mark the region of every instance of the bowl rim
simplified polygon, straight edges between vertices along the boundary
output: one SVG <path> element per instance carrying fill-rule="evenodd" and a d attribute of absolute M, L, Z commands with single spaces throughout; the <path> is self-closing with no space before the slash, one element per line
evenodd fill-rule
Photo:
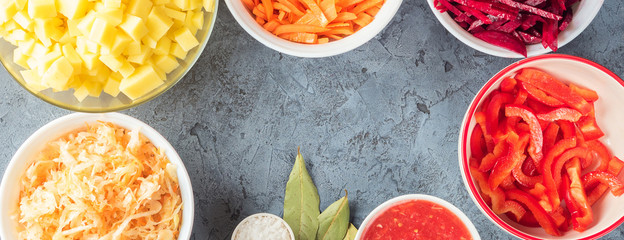
<path fill-rule="evenodd" d="M 433 12 L 437 19 L 444 27 L 444 28 L 456 38 L 466 45 L 478 51 L 489 55 L 506 58 L 526 58 L 520 54 L 513 52 L 512 51 L 486 42 L 475 37 L 467 31 L 459 26 L 450 16 L 447 12 L 442 13 L 434 7 L 434 0 L 426 0 L 430 8 Z M 589 26 L 600 10 L 605 0 L 596 0 L 592 2 L 598 6 L 588 16 L 589 21 L 583 21 L 574 32 L 570 32 L 567 28 L 564 32 L 571 33 L 568 35 L 564 35 L 566 39 L 561 39 L 564 37 L 560 33 L 557 38 L 558 44 L 558 48 L 561 48 L 576 38 Z M 551 48 L 538 48 L 538 50 L 530 51 L 528 47 L 534 45 L 542 45 L 538 43 L 538 44 L 525 45 L 527 46 L 527 57 L 534 57 L 552 52 Z M 452 25 L 454 24 L 462 30 L 458 32 Z"/>
<path fill-rule="evenodd" d="M 500 78 L 508 73 L 513 69 L 521 65 L 539 60 L 554 59 L 570 60 L 586 64 L 599 70 L 608 75 L 614 80 L 624 87 L 624 81 L 618 76 L 603 66 L 590 60 L 584 58 L 562 54 L 548 54 L 544 55 L 536 56 L 517 61 L 502 69 L 486 82 L 473 99 L 469 107 L 464 116 L 461 126 L 458 142 L 458 153 L 459 165 L 464 185 L 470 196 L 473 201 L 481 211 L 489 220 L 502 229 L 514 236 L 524 239 L 537 240 L 541 239 L 527 234 L 514 228 L 505 222 L 496 215 L 484 201 L 481 197 L 476 197 L 481 195 L 477 189 L 475 184 L 471 177 L 467 159 L 468 137 L 471 135 L 468 133 L 470 120 L 474 115 L 481 99 L 485 97 L 488 91 Z M 592 235 L 579 239 L 594 239 L 602 237 L 616 228 L 624 222 L 623 216 L 611 225 L 600 231 Z"/>
<path fill-rule="evenodd" d="M 12 61 L 12 59 L 6 59 L 2 56 L 0 59 L 1 64 L 9 74 L 14 81 L 23 88 L 36 97 L 48 103 L 60 108 L 77 112 L 90 113 L 103 113 L 120 111 L 132 108 L 148 102 L 158 97 L 169 90 L 183 79 L 200 58 L 213 32 L 219 5 L 219 0 L 214 0 L 214 9 L 210 18 L 210 24 L 205 40 L 199 45 L 197 50 L 198 52 L 195 58 L 190 63 L 188 67 L 182 73 L 179 78 L 160 91 L 149 97 L 139 99 L 139 101 L 134 100 L 129 104 L 103 109 L 97 109 L 93 107 L 85 108 L 79 107 L 74 105 L 66 104 L 61 101 L 56 100 L 38 92 L 32 90 L 20 82 L 17 77 L 18 73 L 7 67 L 6 61 Z M 204 9 L 201 10 L 206 13 Z"/>
<path fill-rule="evenodd" d="M 272 218 L 277 219 L 286 227 L 292 240 L 296 239 L 295 238 L 294 233 L 288 223 L 282 218 L 274 214 L 270 213 L 256 213 L 246 217 L 238 223 L 233 232 L 232 233 L 231 240 L 236 240 L 234 237 L 237 232 L 241 226 L 242 223 L 252 218 L 252 217 L 263 216 Z"/>
<path fill-rule="evenodd" d="M 182 226 L 180 225 L 178 240 L 190 239 L 194 222 L 194 196 L 191 181 L 183 161 L 168 140 L 156 130 L 144 122 L 128 115 L 114 112 L 112 113 L 72 113 L 55 119 L 45 124 L 29 136 L 20 146 L 13 155 L 6 168 L 0 183 L 0 192 L 5 193 L 9 184 L 9 171 L 16 169 L 20 157 L 30 150 L 31 145 L 36 143 L 39 139 L 46 135 L 50 136 L 50 132 L 55 132 L 57 137 L 67 134 L 67 131 L 59 131 L 55 128 L 60 127 L 69 122 L 77 122 L 86 123 L 103 120 L 111 122 L 116 125 L 127 129 L 129 128 L 123 125 L 138 127 L 141 133 L 152 142 L 158 142 L 158 147 L 164 149 L 170 161 L 176 165 L 180 194 L 183 199 Z M 0 238 L 4 238 L 9 239 L 8 233 L 5 227 L 9 223 L 5 223 L 3 215 L 12 213 L 6 209 L 0 207 Z M 0 206 L 6 201 L 7 197 L 3 196 L 0 199 Z M 45 139 L 46 143 L 53 139 Z M 77 125 L 74 129 L 78 128 L 83 125 Z"/>
<path fill-rule="evenodd" d="M 445 200 L 432 195 L 420 194 L 406 194 L 389 199 L 384 202 L 372 210 L 367 216 L 361 224 L 357 232 L 355 239 L 360 240 L 367 226 L 378 214 L 399 203 L 411 200 L 423 200 L 432 202 L 440 205 L 450 211 L 458 217 L 467 228 L 471 235 L 474 240 L 481 240 L 480 236 L 476 228 L 470 219 L 458 208 L 452 204 Z"/>
<path fill-rule="evenodd" d="M 250 35 L 255 39 L 264 45 L 274 50 L 288 55 L 305 58 L 320 58 L 338 55 L 352 50 L 359 47 L 372 39 L 380 33 L 393 19 L 404 0 L 387 0 L 382 7 L 377 15 L 371 23 L 349 36 L 339 40 L 323 44 L 305 44 L 292 42 L 278 37 L 261 27 L 253 18 L 247 9 L 243 5 L 241 0 L 224 0 L 228 8 L 238 24 Z"/>

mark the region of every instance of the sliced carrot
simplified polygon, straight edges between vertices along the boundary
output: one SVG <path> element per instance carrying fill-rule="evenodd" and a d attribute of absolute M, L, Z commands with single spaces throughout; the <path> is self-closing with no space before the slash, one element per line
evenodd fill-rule
<path fill-rule="evenodd" d="M 362 12 L 357 15 L 358 17 L 357 19 L 353 20 L 354 23 L 362 27 L 366 26 L 367 25 L 371 22 L 372 22 L 373 19 L 374 18 L 366 13 Z"/>
<path fill-rule="evenodd" d="M 358 14 L 371 8 L 384 1 L 382 0 L 366 0 L 358 4 L 357 5 L 352 11 L 353 13 Z"/>
<path fill-rule="evenodd" d="M 322 27 L 314 26 L 310 25 L 294 24 L 289 24 L 287 25 L 281 25 L 276 28 L 273 32 L 275 35 L 280 35 L 286 33 L 310 33 L 325 32 L 329 30 L 329 29 Z"/>
<path fill-rule="evenodd" d="M 322 44 L 327 43 L 329 42 L 329 38 L 325 38 L 327 37 L 323 38 L 318 38 L 317 41 L 318 44 Z"/>
<path fill-rule="evenodd" d="M 317 34 L 307 33 L 286 33 L 288 34 L 277 35 L 285 39 L 296 42 L 303 43 L 313 44 L 317 42 L 318 35 Z"/>
<path fill-rule="evenodd" d="M 249 9 L 255 18 L 255 21 L 268 31 L 280 37 L 294 42 L 310 44 L 322 44 L 341 39 L 350 35 L 359 30 L 373 21 L 375 16 L 380 10 L 386 0 L 241 0 L 245 7 Z"/>
<path fill-rule="evenodd" d="M 262 4 L 263 3 L 265 11 L 264 12 L 266 16 L 266 20 L 271 21 L 273 17 L 273 13 L 274 7 L 273 9 L 273 4 L 272 0 L 261 0 Z"/>
<path fill-rule="evenodd" d="M 272 20 L 268 22 L 263 26 L 267 31 L 272 32 L 280 25 L 281 25 L 278 21 L 274 20 Z"/>
<path fill-rule="evenodd" d="M 349 12 L 338 13 L 337 18 L 332 22 L 342 22 L 349 21 L 357 19 L 357 15 L 353 13 Z"/>
<path fill-rule="evenodd" d="M 329 22 L 333 21 L 337 16 L 337 12 L 335 6 L 335 1 L 333 0 L 321 0 L 320 4 L 320 8 L 321 8 L 326 17 Z"/>

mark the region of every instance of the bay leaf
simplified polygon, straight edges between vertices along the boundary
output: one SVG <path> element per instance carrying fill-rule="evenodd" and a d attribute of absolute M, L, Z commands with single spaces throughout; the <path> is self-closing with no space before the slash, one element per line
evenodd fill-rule
<path fill-rule="evenodd" d="M 298 154 L 288 180 L 286 187 L 284 201 L 284 215 L 283 219 L 287 222 L 293 231 L 296 240 L 314 240 L 318 229 L 318 217 L 320 213 L 319 207 L 320 203 L 319 197 L 317 189 L 307 171 L 304 160 L 298 149 Z"/>
<path fill-rule="evenodd" d="M 352 223 L 350 223 L 345 236 L 343 240 L 354 240 L 358 230 L 357 229 Z"/>
<path fill-rule="evenodd" d="M 333 203 L 329 206 L 318 216 L 319 222 L 319 227 L 317 235 L 317 240 L 330 240 L 343 239 L 346 233 L 349 226 L 349 220 L 350 214 L 347 194 L 344 197 L 340 199 Z"/>

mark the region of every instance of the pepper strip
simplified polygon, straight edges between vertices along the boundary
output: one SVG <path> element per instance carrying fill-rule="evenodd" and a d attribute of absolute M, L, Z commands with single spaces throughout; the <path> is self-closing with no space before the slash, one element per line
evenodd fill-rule
<path fill-rule="evenodd" d="M 587 197 L 580 179 L 581 169 L 580 163 L 577 158 L 572 161 L 565 164 L 566 165 L 568 176 L 571 182 L 569 186 L 569 191 L 575 206 L 577 207 L 577 214 L 573 214 L 572 222 L 574 230 L 581 232 L 587 229 L 593 220 L 591 205 L 588 204 Z"/>
<path fill-rule="evenodd" d="M 597 139 L 605 135 L 604 134 L 603 132 L 599 127 L 597 123 L 594 115 L 594 111 L 592 110 L 588 115 L 582 118 L 577 122 L 578 126 L 582 133 L 584 138 L 588 141 Z"/>
<path fill-rule="evenodd" d="M 588 195 L 588 201 L 590 205 L 592 205 L 600 199 L 609 188 L 609 186 L 601 183 L 592 190 L 591 191 Z M 624 162 L 623 162 L 619 159 L 617 157 L 613 157 L 609 162 L 607 171 L 615 176 L 618 176 L 624 167 Z"/>
<path fill-rule="evenodd" d="M 536 185 L 535 184 L 541 181 L 542 177 L 540 176 L 529 176 L 525 174 L 522 170 L 522 168 L 524 164 L 519 164 L 512 170 L 512 174 L 516 181 L 523 186 L 527 187 L 532 188 Z M 522 161 L 533 161 L 527 158 L 526 158 Z"/>
<path fill-rule="evenodd" d="M 555 236 L 559 236 L 561 235 L 556 226 L 554 221 L 550 215 L 541 207 L 534 197 L 520 190 L 513 189 L 506 192 L 506 196 L 508 199 L 515 200 L 526 206 L 533 215 L 540 225 L 548 234 Z"/>
<path fill-rule="evenodd" d="M 574 83 L 569 83 L 569 85 L 570 89 L 578 94 L 586 100 L 586 101 L 591 102 L 598 100 L 599 98 L 598 94 L 595 91 L 572 84 Z"/>
<path fill-rule="evenodd" d="M 562 107 L 553 110 L 547 113 L 543 113 L 539 114 L 536 115 L 538 119 L 545 121 L 551 122 L 559 120 L 564 120 L 572 122 L 577 122 L 582 116 L 582 114 L 576 110 L 569 108 Z"/>
<path fill-rule="evenodd" d="M 486 128 L 486 116 L 484 112 L 477 112 L 475 115 L 475 119 L 477 123 L 482 130 L 483 135 L 486 143 L 486 147 L 488 151 L 488 152 L 492 152 L 494 148 L 495 145 L 491 133 L 488 132 Z"/>
<path fill-rule="evenodd" d="M 556 186 L 560 186 L 561 182 L 561 171 L 563 168 L 564 164 L 570 160 L 574 158 L 574 159 L 579 158 L 583 159 L 587 158 L 591 158 L 591 154 L 590 150 L 584 147 L 576 147 L 567 150 L 557 158 L 553 165 L 553 176 Z"/>
<path fill-rule="evenodd" d="M 544 139 L 543 150 L 544 152 L 548 152 L 552 147 L 555 144 L 559 130 L 559 125 L 552 121 L 544 131 L 543 133 Z"/>
<path fill-rule="evenodd" d="M 557 187 L 553 178 L 552 169 L 553 162 L 555 158 L 562 154 L 568 149 L 572 148 L 576 146 L 576 136 L 571 138 L 563 139 L 556 143 L 551 150 L 547 153 L 541 166 L 541 172 L 543 180 L 543 183 L 546 188 L 546 193 L 549 199 L 552 206 L 555 207 L 560 205 L 560 199 L 557 191 Z"/>
<path fill-rule="evenodd" d="M 510 176 L 512 171 L 516 166 L 521 164 L 526 157 L 523 153 L 523 149 L 526 148 L 527 143 L 529 138 L 528 133 L 521 136 L 512 131 L 509 131 L 506 141 L 509 145 L 507 155 L 504 157 L 499 158 L 492 170 L 488 179 L 488 184 L 491 189 L 497 189 L 500 184 L 508 177 Z"/>
<path fill-rule="evenodd" d="M 537 100 L 537 101 L 549 106 L 556 107 L 564 106 L 566 104 L 548 95 L 543 91 L 534 86 L 531 85 L 524 82 L 520 82 L 520 86 L 526 91 L 531 98 Z"/>
<path fill-rule="evenodd" d="M 553 77 L 546 73 L 536 69 L 526 68 L 516 75 L 516 79 L 534 86 L 560 101 L 577 110 L 584 115 L 588 114 L 592 110 L 592 106 L 578 94 L 573 91 L 565 84 L 553 78 Z"/>
<path fill-rule="evenodd" d="M 543 148 L 543 137 L 542 130 L 536 116 L 531 110 L 526 107 L 522 105 L 506 105 L 505 108 L 505 116 L 510 117 L 520 117 L 528 124 L 530 128 L 531 138 L 530 144 L 528 150 L 529 154 L 533 160 L 539 163 L 543 157 L 542 146 Z"/>
<path fill-rule="evenodd" d="M 514 78 L 510 77 L 507 77 L 501 81 L 500 87 L 501 91 L 511 93 L 515 89 L 517 82 Z"/>
<path fill-rule="evenodd" d="M 507 153 L 506 151 L 507 149 L 506 147 L 507 145 L 505 141 L 499 141 L 494 148 L 493 152 L 487 154 L 486 156 L 482 158 L 479 168 L 480 171 L 485 172 L 491 170 L 499 159 L 504 157 Z"/>
<path fill-rule="evenodd" d="M 481 128 L 477 126 L 476 125 L 473 129 L 471 136 L 470 141 L 471 156 L 477 158 L 477 159 L 481 159 L 484 157 L 486 149 L 485 144 L 485 140 L 483 136 L 483 132 Z"/>
<path fill-rule="evenodd" d="M 583 185 L 590 186 L 598 182 L 609 185 L 610 188 L 613 195 L 618 196 L 622 195 L 624 192 L 624 184 L 612 174 L 607 172 L 599 171 L 594 171 L 584 175 L 582 178 Z"/>
<path fill-rule="evenodd" d="M 472 166 L 470 166 L 471 172 L 473 177 L 479 186 L 480 189 L 484 196 L 488 197 L 490 200 L 492 209 L 495 214 L 503 214 L 508 212 L 513 214 L 518 222 L 522 218 L 526 212 L 526 211 L 518 202 L 506 200 L 505 197 L 505 192 L 501 189 L 496 189 L 492 190 L 489 186 L 487 182 L 487 174 L 480 171 Z"/>
<path fill-rule="evenodd" d="M 507 93 L 496 92 L 488 105 L 486 111 L 486 128 L 488 132 L 493 135 L 496 134 L 496 130 L 498 129 L 499 119 L 500 121 L 499 115 L 501 107 L 505 104 L 513 102 L 514 98 L 511 94 Z"/>
<path fill-rule="evenodd" d="M 602 171 L 606 171 L 609 166 L 611 159 L 611 154 L 609 150 L 603 143 L 598 140 L 590 140 L 592 141 L 587 141 L 585 142 L 587 146 L 591 151 L 595 152 L 600 160 L 600 164 L 597 168 L 596 170 Z"/>

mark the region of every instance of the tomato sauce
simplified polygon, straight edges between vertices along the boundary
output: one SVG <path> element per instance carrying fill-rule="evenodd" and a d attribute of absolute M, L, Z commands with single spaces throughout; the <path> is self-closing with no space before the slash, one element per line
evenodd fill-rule
<path fill-rule="evenodd" d="M 471 235 L 464 223 L 453 213 L 446 208 L 438 204 L 424 200 L 409 200 L 390 207 L 379 214 L 365 228 L 361 240 L 373 240 L 382 239 L 386 240 L 441 239 L 466 240 L 472 239 Z"/>

